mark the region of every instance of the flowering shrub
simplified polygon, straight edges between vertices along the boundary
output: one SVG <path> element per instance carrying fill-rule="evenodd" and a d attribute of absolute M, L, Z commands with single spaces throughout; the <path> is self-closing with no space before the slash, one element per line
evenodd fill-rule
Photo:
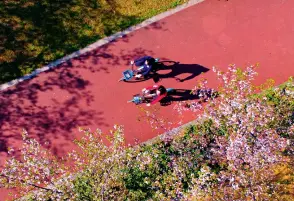
<path fill-rule="evenodd" d="M 293 189 L 294 179 L 293 175 L 294 103 L 294 84 L 292 79 L 278 88 L 273 88 L 272 80 L 258 87 L 251 84 L 256 75 L 255 66 L 250 66 L 244 72 L 234 66 L 230 66 L 229 71 L 225 73 L 214 69 L 220 81 L 220 86 L 217 92 L 208 88 L 207 80 L 202 80 L 194 91 L 201 98 L 196 102 L 182 102 L 176 105 L 176 110 L 183 115 L 185 110 L 199 111 L 204 108 L 203 114 L 191 125 L 174 135 L 168 134 L 156 139 L 151 143 L 146 143 L 131 147 L 125 145 L 122 126 L 117 126 L 107 136 L 99 131 L 93 132 L 83 129 L 84 137 L 76 142 L 80 149 L 69 154 L 66 163 L 61 163 L 47 151 L 42 149 L 37 141 L 25 137 L 24 146 L 22 150 L 22 158 L 18 160 L 13 158 L 8 161 L 6 166 L 2 171 L 1 183 L 7 187 L 19 187 L 26 192 L 38 188 L 38 190 L 30 194 L 31 200 L 136 200 L 273 200 L 281 197 L 285 200 L 293 200 Z M 143 110 L 147 117 L 155 127 L 162 127 L 169 124 L 154 113 Z"/>
<path fill-rule="evenodd" d="M 25 193 L 31 190 L 36 188 L 44 190 L 54 194 L 60 194 L 59 190 L 54 188 L 46 187 L 43 185 L 49 185 L 53 181 L 60 175 L 65 173 L 65 168 L 63 165 L 62 161 L 58 161 L 48 150 L 42 149 L 40 145 L 36 140 L 28 138 L 28 135 L 25 130 L 23 133 L 23 146 L 20 150 L 22 158 L 19 160 L 13 157 L 6 162 L 5 167 L 1 172 L 1 179 L 0 181 L 3 187 L 10 188 L 18 187 L 22 190 L 20 194 Z M 11 148 L 8 153 L 11 154 L 15 151 Z"/>
<path fill-rule="evenodd" d="M 252 80 L 256 74 L 254 70 L 255 66 L 250 66 L 244 72 L 234 66 L 230 66 L 228 72 L 224 73 L 215 69 L 214 70 L 222 84 L 219 89 L 220 93 L 220 98 L 211 100 L 204 112 L 203 117 L 213 122 L 210 128 L 213 132 L 213 136 L 209 145 L 209 157 L 216 163 L 221 166 L 221 170 L 217 177 L 213 176 L 215 182 L 211 182 L 212 173 L 207 173 L 207 181 L 205 189 L 199 184 L 199 180 L 196 180 L 193 192 L 195 197 L 207 196 L 210 193 L 216 200 L 216 194 L 222 192 L 221 196 L 217 199 L 225 200 L 264 199 L 270 199 L 274 188 L 275 184 L 269 185 L 270 181 L 269 176 L 275 164 L 288 163 L 291 158 L 287 157 L 282 153 L 288 150 L 293 149 L 290 145 L 293 135 L 294 87 L 292 79 L 280 88 L 272 88 L 264 93 L 253 95 L 258 91 L 263 90 L 271 85 L 270 81 L 264 85 L 257 87 L 252 84 Z"/>

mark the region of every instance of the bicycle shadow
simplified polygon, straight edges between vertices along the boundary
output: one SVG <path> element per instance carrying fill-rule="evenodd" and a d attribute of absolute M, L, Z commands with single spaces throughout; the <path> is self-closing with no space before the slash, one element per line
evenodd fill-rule
<path fill-rule="evenodd" d="M 156 67 L 154 71 L 152 76 L 155 83 L 156 83 L 163 79 L 170 78 L 175 78 L 177 81 L 182 82 L 190 80 L 201 74 L 209 71 L 209 69 L 205 67 L 198 64 L 181 64 L 180 62 L 172 61 L 161 61 Z M 182 76 L 184 74 L 189 74 L 189 75 L 183 78 L 178 78 L 178 76 Z M 170 71 L 167 73 L 160 73 L 161 71 L 165 71 L 168 70 Z"/>
<path fill-rule="evenodd" d="M 212 98 L 216 98 L 218 97 L 218 93 L 215 91 L 211 89 L 198 89 L 197 91 L 186 89 L 175 89 L 174 91 L 169 93 L 167 97 L 166 97 L 161 101 L 161 105 L 164 106 L 170 105 L 173 102 L 189 101 L 196 100 L 201 100 L 205 101 Z"/>

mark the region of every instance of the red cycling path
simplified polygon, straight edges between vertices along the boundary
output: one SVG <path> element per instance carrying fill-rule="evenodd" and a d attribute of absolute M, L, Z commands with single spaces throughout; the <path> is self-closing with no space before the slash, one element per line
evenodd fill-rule
<path fill-rule="evenodd" d="M 136 31 L 88 53 L 73 59 L 52 70 L 42 73 L 36 77 L 5 90 L 0 93 L 0 101 L 1 105 L 0 114 L 0 142 L 1 166 L 7 156 L 7 147 L 18 147 L 21 143 L 21 129 L 27 129 L 30 135 L 43 143 L 48 142 L 48 147 L 56 154 L 61 156 L 74 147 L 72 140 L 81 136 L 78 127 L 90 128 L 94 130 L 98 128 L 105 132 L 112 128 L 114 124 L 124 125 L 126 141 L 133 144 L 135 138 L 145 141 L 154 137 L 163 132 L 163 130 L 152 130 L 145 120 L 137 121 L 141 113 L 136 106 L 127 102 L 135 94 L 145 87 L 155 83 L 151 80 L 134 83 L 117 83 L 122 71 L 126 69 L 130 60 L 147 54 L 156 57 L 177 61 L 183 64 L 172 75 L 182 78 L 192 75 L 192 79 L 182 82 L 178 82 L 172 77 L 163 78 L 159 84 L 169 87 L 181 89 L 192 89 L 201 78 L 207 78 L 210 87 L 216 87 L 218 83 L 212 70 L 213 65 L 225 70 L 229 64 L 233 63 L 241 67 L 259 62 L 257 83 L 261 83 L 270 78 L 274 78 L 277 84 L 284 82 L 289 76 L 294 75 L 294 15 L 294 1 L 276 0 L 244 0 L 240 1 L 232 0 L 207 0 Z M 179 122 L 180 118 L 173 108 L 174 104 L 160 108 L 159 115 L 167 118 L 172 122 Z M 194 116 L 190 113 L 184 116 L 183 123 L 193 120 Z M 198 75 L 202 68 L 210 69 L 205 73 Z M 162 70 L 161 74 L 169 72 Z"/>

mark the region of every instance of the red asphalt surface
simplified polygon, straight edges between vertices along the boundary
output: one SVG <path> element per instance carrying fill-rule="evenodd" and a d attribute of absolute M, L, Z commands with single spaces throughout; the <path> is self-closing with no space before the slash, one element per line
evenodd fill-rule
<path fill-rule="evenodd" d="M 53 153 L 61 156 L 74 147 L 73 140 L 82 134 L 77 130 L 80 126 L 94 130 L 98 128 L 105 132 L 113 128 L 114 124 L 124 125 L 127 143 L 133 143 L 135 138 L 145 141 L 154 137 L 163 132 L 163 130 L 152 130 L 147 122 L 137 121 L 137 117 L 141 114 L 136 106 L 127 102 L 135 94 L 145 87 L 154 84 L 153 79 L 142 82 L 132 83 L 117 82 L 123 70 L 127 69 L 130 60 L 146 54 L 165 59 L 179 61 L 184 69 L 178 69 L 181 74 L 176 77 L 184 78 L 194 73 L 195 77 L 184 82 L 178 82 L 172 77 L 164 79 L 159 83 L 165 86 L 182 89 L 192 89 L 201 78 L 208 78 L 209 86 L 214 87 L 218 85 L 215 75 L 212 71 L 212 65 L 224 70 L 233 63 L 241 67 L 245 67 L 251 64 L 260 63 L 259 75 L 255 83 L 261 83 L 270 78 L 274 78 L 276 85 L 285 81 L 294 74 L 294 1 L 278 0 L 208 0 L 184 10 L 99 48 L 83 56 L 74 59 L 49 72 L 42 73 L 36 78 L 26 81 L 0 93 L 0 127 L 1 131 L 0 140 L 1 167 L 7 157 L 7 147 L 18 147 L 21 142 L 21 132 L 23 128 L 27 129 L 30 135 L 42 143 L 49 142 L 49 146 Z M 160 108 L 160 115 L 175 123 L 181 119 L 173 109 L 174 104 Z M 199 69 L 195 63 L 211 70 L 200 75 L 195 74 Z M 184 123 L 194 119 L 194 115 L 188 114 L 184 117 Z M 4 200 L 6 190 L 2 190 L 0 200 Z"/>

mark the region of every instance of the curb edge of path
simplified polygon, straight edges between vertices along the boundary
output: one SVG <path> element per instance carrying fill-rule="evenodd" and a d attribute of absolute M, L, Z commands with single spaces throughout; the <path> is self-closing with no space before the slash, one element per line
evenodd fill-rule
<path fill-rule="evenodd" d="M 163 140 L 165 137 L 170 136 L 174 137 L 175 135 L 179 134 L 179 130 L 180 131 L 191 125 L 192 125 L 197 122 L 198 118 L 199 117 L 195 117 L 197 118 L 184 124 L 180 125 L 177 127 L 173 128 L 170 130 L 160 134 L 146 141 L 139 143 L 141 146 L 142 144 L 149 145 L 156 143 L 155 142 L 159 140 Z"/>
<path fill-rule="evenodd" d="M 91 51 L 112 41 L 123 36 L 135 31 L 139 29 L 147 26 L 155 22 L 174 14 L 187 8 L 202 2 L 206 0 L 189 0 L 188 2 L 181 5 L 175 8 L 150 18 L 146 20 L 139 24 L 130 27 L 123 31 L 118 32 L 112 35 L 99 40 L 97 42 L 93 43 L 82 49 L 76 51 L 64 57 L 52 62 L 45 66 L 37 69 L 31 73 L 22 77 L 8 82 L 0 85 L 0 91 L 2 91 L 8 88 L 26 80 L 33 78 L 39 74 L 54 68 L 63 63 L 69 60 L 74 58 Z"/>

